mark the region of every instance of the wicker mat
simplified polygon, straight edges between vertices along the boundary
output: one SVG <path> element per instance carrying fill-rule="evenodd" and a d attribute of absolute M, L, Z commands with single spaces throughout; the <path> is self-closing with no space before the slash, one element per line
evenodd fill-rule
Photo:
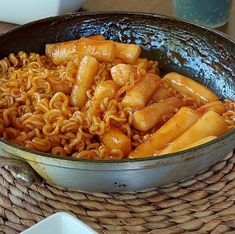
<path fill-rule="evenodd" d="M 19 183 L 14 177 L 14 173 L 4 168 L 0 169 L 0 233 L 18 233 L 56 212 L 65 211 L 74 214 L 80 219 L 96 230 L 100 233 L 156 233 L 160 234 L 175 233 L 235 233 L 235 188 L 235 154 L 225 159 L 212 167 L 207 171 L 200 174 L 193 179 L 181 182 L 167 187 L 135 193 L 110 194 L 104 193 L 86 193 L 53 187 L 45 183 L 41 185 L 34 185 L 30 187 L 26 187 Z"/>

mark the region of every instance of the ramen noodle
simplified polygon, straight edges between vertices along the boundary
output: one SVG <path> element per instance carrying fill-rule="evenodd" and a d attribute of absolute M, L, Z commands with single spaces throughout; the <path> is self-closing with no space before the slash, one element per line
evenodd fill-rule
<path fill-rule="evenodd" d="M 34 53 L 26 53 L 21 51 L 17 54 L 11 54 L 0 61 L 0 137 L 15 144 L 35 150 L 54 155 L 93 159 L 114 159 L 137 158 L 162 155 L 194 147 L 215 139 L 234 127 L 235 117 L 235 103 L 231 100 L 220 101 L 218 97 L 210 90 L 190 78 L 174 72 L 169 73 L 160 78 L 158 62 L 140 58 L 141 47 L 134 44 L 126 44 L 107 40 L 101 35 L 93 36 L 76 40 L 46 45 L 45 55 Z"/>

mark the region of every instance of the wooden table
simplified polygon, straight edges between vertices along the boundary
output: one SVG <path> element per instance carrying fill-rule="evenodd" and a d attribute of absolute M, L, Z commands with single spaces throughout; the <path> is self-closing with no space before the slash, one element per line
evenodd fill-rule
<path fill-rule="evenodd" d="M 151 12 L 158 13 L 160 14 L 172 16 L 173 14 L 172 1 L 170 0 L 114 0 L 87 0 L 82 9 L 88 11 L 130 11 Z M 217 29 L 227 34 L 234 39 L 235 39 L 235 1 L 233 1 L 233 3 L 229 21 L 227 24 L 222 27 Z M 18 25 L 14 25 L 7 23 L 0 22 L 0 34 L 5 32 L 17 26 Z"/>

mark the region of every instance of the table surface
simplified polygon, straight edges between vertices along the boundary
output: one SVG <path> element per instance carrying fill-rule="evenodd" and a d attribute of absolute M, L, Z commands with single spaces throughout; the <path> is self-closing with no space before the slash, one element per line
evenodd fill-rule
<path fill-rule="evenodd" d="M 171 0 L 116 0 L 87 0 L 83 6 L 82 9 L 88 11 L 130 11 L 151 12 L 171 16 L 173 15 L 172 2 Z M 229 22 L 225 25 L 222 27 L 217 29 L 227 34 L 234 39 L 235 39 L 235 1 L 233 1 L 233 3 L 230 15 Z M 11 29 L 15 27 L 17 27 L 17 25 L 10 24 L 8 23 L 0 22 L 0 34 L 6 32 Z"/>

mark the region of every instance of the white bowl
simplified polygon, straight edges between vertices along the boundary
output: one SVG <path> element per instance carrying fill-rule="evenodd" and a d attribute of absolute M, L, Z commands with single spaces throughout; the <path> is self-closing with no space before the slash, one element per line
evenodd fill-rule
<path fill-rule="evenodd" d="M 99 234 L 81 221 L 73 216 L 65 212 L 59 212 L 57 213 L 52 215 L 48 217 L 24 231 L 20 233 L 23 234 L 44 234 L 42 233 L 49 234 L 74 234 L 78 233 L 85 234 Z"/>
<path fill-rule="evenodd" d="M 51 16 L 54 16 L 68 13 L 77 11 L 83 4 L 86 0 L 0 0 L 0 21 L 8 22 L 18 24 L 23 24 L 35 20 Z"/>

